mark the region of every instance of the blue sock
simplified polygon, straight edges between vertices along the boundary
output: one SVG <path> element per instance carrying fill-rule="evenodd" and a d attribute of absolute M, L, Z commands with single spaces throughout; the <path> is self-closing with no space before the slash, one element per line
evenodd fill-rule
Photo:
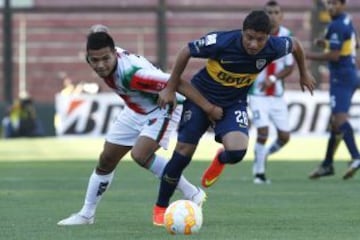
<path fill-rule="evenodd" d="M 165 168 L 162 175 L 161 180 L 160 187 L 157 200 L 156 205 L 162 207 L 166 207 L 169 205 L 170 199 L 174 192 L 176 188 L 183 171 L 190 162 L 191 161 L 191 157 L 184 156 L 174 151 L 172 158 L 170 159 Z"/>
<path fill-rule="evenodd" d="M 244 157 L 246 153 L 246 149 L 242 149 L 244 150 L 226 150 L 221 153 L 218 157 L 219 161 L 224 164 L 235 164 L 241 161 Z"/>
<path fill-rule="evenodd" d="M 329 166 L 333 164 L 334 155 L 341 140 L 342 135 L 334 132 L 335 131 L 331 131 L 330 136 L 327 147 L 326 154 L 324 161 L 322 162 L 322 166 Z"/>
<path fill-rule="evenodd" d="M 226 151 L 225 150 L 223 151 L 219 154 L 218 159 L 220 163 L 226 164 Z"/>
<path fill-rule="evenodd" d="M 360 155 L 358 149 L 356 145 L 354 136 L 353 129 L 349 123 L 350 122 L 346 122 L 340 126 L 340 129 L 343 134 L 343 138 L 349 152 L 350 152 L 352 159 L 359 159 L 360 157 Z"/>

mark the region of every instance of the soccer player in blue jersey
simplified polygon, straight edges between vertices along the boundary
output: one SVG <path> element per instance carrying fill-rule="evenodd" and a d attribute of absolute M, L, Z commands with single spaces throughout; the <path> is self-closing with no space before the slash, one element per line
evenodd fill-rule
<path fill-rule="evenodd" d="M 160 226 L 164 219 L 164 213 L 181 175 L 184 169 L 190 162 L 199 140 L 211 124 L 215 133 L 215 140 L 222 143 L 224 148 L 219 150 L 208 169 L 204 173 L 201 184 L 205 187 L 209 187 L 216 182 L 226 164 L 235 164 L 241 161 L 245 155 L 248 145 L 248 129 L 247 98 L 248 92 L 258 74 L 269 64 L 273 61 L 292 52 L 299 67 L 300 84 L 303 91 L 307 87 L 311 93 L 314 88 L 314 78 L 305 67 L 304 51 L 298 40 L 290 37 L 278 37 L 270 35 L 271 27 L 269 16 L 263 11 L 253 11 L 244 20 L 242 30 L 212 32 L 197 40 L 189 43 L 183 47 L 178 55 L 167 86 L 160 92 L 158 104 L 162 107 L 174 100 L 176 90 L 183 72 L 188 62 L 191 57 L 208 59 L 205 67 L 200 70 L 191 80 L 192 85 L 211 102 L 223 108 L 223 118 L 212 124 L 204 112 L 194 102 L 185 100 L 183 112 L 179 127 L 177 145 L 171 159 L 163 171 L 158 198 L 153 210 L 153 223 Z"/>
<path fill-rule="evenodd" d="M 343 139 L 352 158 L 352 162 L 343 177 L 343 179 L 351 178 L 360 167 L 360 155 L 354 137 L 353 129 L 348 120 L 349 114 L 349 109 L 351 105 L 351 100 L 356 89 L 360 85 L 356 70 L 356 34 L 350 16 L 345 12 L 346 0 L 327 0 L 326 5 L 332 20 L 327 27 L 324 39 L 319 39 L 315 40 L 315 44 L 326 49 L 323 53 L 310 52 L 305 56 L 309 59 L 314 60 L 328 61 L 328 65 L 330 73 L 330 93 L 331 117 L 331 130 L 325 157 L 321 164 L 309 176 L 310 179 L 317 179 L 321 177 L 334 175 L 334 169 L 333 164 L 334 154 L 340 141 Z"/>

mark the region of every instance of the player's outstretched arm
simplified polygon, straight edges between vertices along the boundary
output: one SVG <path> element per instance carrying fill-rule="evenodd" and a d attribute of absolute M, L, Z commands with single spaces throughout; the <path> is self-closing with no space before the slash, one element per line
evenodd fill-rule
<path fill-rule="evenodd" d="M 188 46 L 184 46 L 180 51 L 175 61 L 175 63 L 168 82 L 165 88 L 159 92 L 158 105 L 163 108 L 168 104 L 174 103 L 176 101 L 175 94 L 177 88 L 180 83 L 181 76 L 190 58 L 190 52 Z"/>
<path fill-rule="evenodd" d="M 322 61 L 338 61 L 340 57 L 340 50 L 329 50 L 331 51 L 321 52 L 310 52 L 306 53 L 306 58 L 311 60 Z M 315 39 L 314 44 L 319 47 L 324 48 L 329 44 L 327 40 L 323 39 Z"/>
<path fill-rule="evenodd" d="M 183 79 L 181 79 L 179 85 L 177 89 L 177 91 L 192 101 L 200 107 L 202 108 L 204 112 L 206 112 L 210 120 L 210 121 L 214 122 L 215 120 L 219 120 L 223 117 L 223 112 L 222 108 L 215 105 L 211 103 L 195 88 L 187 81 Z"/>
<path fill-rule="evenodd" d="M 302 44 L 295 38 L 292 38 L 293 46 L 293 54 L 299 70 L 300 80 L 299 78 L 301 88 L 303 92 L 305 90 L 305 86 L 310 92 L 312 96 L 313 93 L 314 88 L 315 90 L 315 80 L 310 71 L 306 68 L 305 55 Z"/>

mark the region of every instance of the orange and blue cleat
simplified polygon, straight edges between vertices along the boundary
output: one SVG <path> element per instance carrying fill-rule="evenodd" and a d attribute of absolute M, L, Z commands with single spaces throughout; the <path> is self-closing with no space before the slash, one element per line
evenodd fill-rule
<path fill-rule="evenodd" d="M 221 149 L 219 149 L 211 164 L 210 165 L 205 171 L 202 177 L 202 187 L 203 185 L 206 189 L 207 188 L 211 186 L 217 181 L 225 166 L 225 164 L 220 162 L 219 160 L 219 156 L 223 151 L 222 147 Z"/>

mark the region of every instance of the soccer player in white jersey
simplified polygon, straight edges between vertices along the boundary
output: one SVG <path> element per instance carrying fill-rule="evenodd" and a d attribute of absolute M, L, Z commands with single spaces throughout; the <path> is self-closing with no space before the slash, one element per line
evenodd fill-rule
<path fill-rule="evenodd" d="M 106 30 L 91 31 L 87 39 L 87 60 L 90 66 L 106 83 L 112 89 L 124 100 L 125 106 L 111 126 L 106 138 L 102 153 L 99 158 L 98 163 L 89 180 L 84 203 L 80 211 L 58 222 L 61 226 L 74 225 L 93 224 L 96 208 L 104 192 L 109 187 L 114 175 L 114 170 L 121 159 L 130 151 L 132 157 L 138 164 L 151 172 L 156 176 L 160 177 L 168 160 L 154 153 L 160 147 L 167 148 L 170 135 L 176 130 L 181 113 L 181 105 L 160 108 L 157 104 L 158 92 L 166 86 L 169 75 L 155 67 L 143 57 L 132 54 L 122 49 L 115 47 L 113 39 Z M 194 100 L 208 113 L 209 119 L 216 120 L 222 118 L 222 109 L 210 103 L 194 88 L 187 81 L 182 81 L 178 91 L 190 99 Z M 206 197 L 205 192 L 192 184 L 182 177 L 177 187 L 182 193 L 184 198 L 191 200 L 201 206 Z"/>
<path fill-rule="evenodd" d="M 258 76 L 252 88 L 249 93 L 249 105 L 253 116 L 252 120 L 254 125 L 257 129 L 257 137 L 254 150 L 255 154 L 253 165 L 254 184 L 270 183 L 265 174 L 267 156 L 277 151 L 285 145 L 289 141 L 290 135 L 287 104 L 283 98 L 284 90 L 284 78 L 290 75 L 294 67 L 294 60 L 292 54 L 289 54 L 273 62 L 264 69 Z M 272 27 L 271 34 L 278 36 L 291 36 L 290 30 L 281 25 L 283 14 L 280 5 L 274 0 L 267 2 L 264 9 L 270 17 Z M 269 127 L 271 121 L 274 124 L 277 131 L 277 138 L 269 147 L 265 146 L 269 136 Z"/>

